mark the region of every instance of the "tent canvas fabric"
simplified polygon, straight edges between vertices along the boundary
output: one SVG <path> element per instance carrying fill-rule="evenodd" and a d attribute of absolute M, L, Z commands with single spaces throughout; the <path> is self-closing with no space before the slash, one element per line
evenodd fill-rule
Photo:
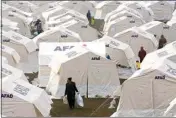
<path fill-rule="evenodd" d="M 16 8 L 24 12 L 25 13 L 31 14 L 32 13 L 37 9 L 37 6 L 27 1 L 16 1 L 18 2 L 11 1 L 7 1 L 6 4 Z M 20 4 L 21 3 L 23 4 Z"/>
<path fill-rule="evenodd" d="M 73 43 L 73 42 L 71 43 L 40 43 L 39 54 L 39 80 L 40 86 L 45 87 L 46 87 L 47 84 L 49 79 L 51 68 L 48 66 L 50 62 L 51 61 L 53 56 L 57 53 L 62 53 L 66 51 L 71 49 L 76 46 L 81 46 L 85 45 L 88 48 L 94 51 L 103 56 L 105 56 L 105 44 L 103 42 L 99 43 L 91 42 L 79 42 Z M 97 48 L 98 46 L 98 50 Z"/>
<path fill-rule="evenodd" d="M 99 3 L 98 3 L 95 8 L 96 8 L 95 17 L 95 19 L 104 19 L 108 13 L 112 12 L 113 11 L 121 4 L 123 4 L 121 2 L 117 1 L 103 1 Z"/>
<path fill-rule="evenodd" d="M 156 35 L 156 39 L 157 37 L 158 41 L 163 33 L 163 29 L 164 23 L 157 21 L 152 21 L 150 22 L 149 22 L 139 27 L 140 28 L 143 30 L 148 32 L 154 35 Z"/>
<path fill-rule="evenodd" d="M 168 117 L 174 117 L 176 114 L 176 97 L 175 99 L 171 101 L 169 106 L 164 113 L 163 117 L 164 116 L 168 116 L 166 117 L 170 116 Z"/>
<path fill-rule="evenodd" d="M 70 26 L 66 27 L 67 29 L 72 31 L 78 33 L 81 38 L 81 40 L 85 42 L 92 41 L 98 39 L 98 34 L 99 34 L 97 30 L 89 26 L 88 23 L 81 20 L 77 20 L 75 18 L 72 22 L 74 21 L 75 23 L 75 21 L 78 22 L 72 25 L 68 25 Z M 65 27 L 64 25 L 63 27 Z M 87 33 L 88 32 L 90 33 Z"/>
<path fill-rule="evenodd" d="M 3 44 L 12 48 L 16 50 L 20 56 L 21 58 L 20 62 L 21 61 L 25 61 L 28 60 L 28 55 L 33 52 L 36 51 L 37 47 L 33 41 L 32 40 L 13 31 L 4 32 L 3 30 L 2 36 L 3 36 L 5 40 L 6 38 L 10 40 L 9 42 L 3 42 Z"/>
<path fill-rule="evenodd" d="M 85 48 L 79 47 L 80 46 L 73 48 L 70 50 L 65 52 L 65 54 L 57 54 L 53 59 L 50 64 L 51 69 L 51 73 L 50 77 L 46 90 L 50 92 L 55 97 L 59 98 L 63 96 L 64 95 L 65 85 L 68 77 L 72 77 L 77 86 L 79 91 L 80 91 L 81 95 L 86 95 L 87 91 L 87 86 L 88 88 L 88 97 L 94 97 L 97 95 L 101 95 L 99 96 L 105 97 L 108 95 L 112 96 L 114 89 L 121 84 L 119 82 L 118 74 L 115 63 L 107 59 L 106 58 L 96 54 Z M 82 64 L 77 64 L 80 63 Z"/>
<path fill-rule="evenodd" d="M 138 59 L 139 59 L 138 54 L 139 51 L 141 46 L 143 46 L 147 53 L 151 52 L 157 49 L 158 46 L 158 42 L 156 38 L 151 34 L 137 27 L 133 27 L 129 29 L 128 29 L 116 34 L 114 37 L 115 39 L 125 43 L 129 45 L 132 49 L 135 55 L 135 58 Z"/>
<path fill-rule="evenodd" d="M 2 56 L 1 58 L 1 62 L 7 64 L 8 64 L 8 61 L 6 57 Z"/>
<path fill-rule="evenodd" d="M 106 24 L 103 30 L 104 34 L 112 37 L 117 33 L 121 32 L 129 28 L 131 28 L 135 26 L 140 26 L 144 23 L 141 21 L 142 22 L 137 22 L 133 19 L 126 16 L 123 16 L 119 18 L 110 22 L 111 23 Z"/>
<path fill-rule="evenodd" d="M 126 6 L 122 4 L 122 6 L 121 4 L 118 8 L 111 12 L 106 15 L 105 20 L 104 18 L 105 23 L 109 21 L 109 18 L 113 15 L 118 14 L 120 12 L 124 11 L 124 10 L 136 15 L 137 16 L 141 18 L 142 18 L 141 14 L 137 11 Z"/>
<path fill-rule="evenodd" d="M 18 22 L 18 25 L 20 34 L 22 34 L 22 35 L 27 37 L 31 37 L 30 28 L 29 26 L 30 24 L 33 20 L 33 18 L 24 14 L 20 12 L 13 12 L 14 10 L 18 11 L 20 10 L 12 9 L 10 12 L 11 6 L 9 10 L 6 11 L 8 12 L 2 12 L 2 17 L 4 17 L 11 20 L 15 22 Z"/>
<path fill-rule="evenodd" d="M 148 22 L 152 21 L 153 19 L 153 11 L 150 9 L 146 7 L 145 6 L 145 5 L 139 3 L 141 2 L 132 1 L 134 2 L 127 2 L 122 5 L 124 5 L 130 8 L 135 10 L 140 13 L 140 14 L 145 21 Z"/>
<path fill-rule="evenodd" d="M 2 52 L 2 56 L 6 57 L 8 61 L 9 64 L 13 66 L 16 66 L 20 61 L 20 57 L 18 53 L 12 48 L 9 47 L 2 44 L 1 48 Z"/>
<path fill-rule="evenodd" d="M 92 15 L 94 16 L 93 12 L 94 14 L 95 12 L 95 7 L 92 5 L 93 4 L 88 1 L 70 1 L 62 5 L 63 6 L 67 8 L 71 9 L 82 14 L 85 14 L 86 16 L 87 11 L 90 10 Z"/>
<path fill-rule="evenodd" d="M 75 19 L 80 20 L 86 23 L 88 23 L 88 21 L 85 15 L 79 13 L 73 10 L 68 10 L 68 11 L 59 15 L 54 16 L 50 18 L 48 22 L 45 23 L 47 24 L 49 25 L 47 25 L 50 30 L 53 26 L 54 27 L 61 25 L 61 24 L 70 20 L 71 20 Z"/>
<path fill-rule="evenodd" d="M 141 64 L 141 68 L 153 65 L 153 64 L 159 60 L 159 59 L 163 59 L 172 57 L 172 56 L 176 55 L 176 40 L 175 42 L 168 44 L 163 48 L 150 53 L 146 55 L 146 56 Z"/>
<path fill-rule="evenodd" d="M 145 6 L 152 9 L 152 10 L 154 14 L 154 20 L 166 20 L 166 21 L 171 19 L 174 8 L 174 4 L 171 4 L 167 1 L 153 1 L 146 3 L 146 5 Z"/>
<path fill-rule="evenodd" d="M 51 107 L 52 101 L 45 91 L 35 86 L 28 83 L 23 80 L 15 79 L 14 80 L 10 79 L 3 79 L 2 84 L 2 94 L 12 94 L 13 96 L 13 98 L 2 98 L 2 114 L 9 117 L 24 117 L 22 116 L 31 117 L 47 117 L 49 116 Z M 40 114 L 40 116 L 36 115 L 39 114 Z M 36 108 L 37 110 L 37 111 L 35 110 Z M 38 110 L 38 114 L 37 112 Z"/>
<path fill-rule="evenodd" d="M 126 10 L 125 10 L 118 12 L 118 13 L 113 15 L 110 17 L 108 22 L 110 22 L 120 17 L 125 16 L 129 17 L 133 19 L 137 22 L 141 22 L 145 23 L 145 21 L 143 19 L 136 15 Z"/>
<path fill-rule="evenodd" d="M 100 39 L 93 41 L 96 42 L 105 42 L 106 46 L 106 53 L 110 56 L 111 60 L 112 60 L 117 64 L 119 64 L 127 67 L 131 67 L 133 71 L 136 70 L 136 63 L 135 56 L 132 50 L 129 45 L 126 44 L 110 37 L 109 36 L 105 36 Z"/>
<path fill-rule="evenodd" d="M 3 74 L 0 76 L 4 77 L 1 79 L 8 78 L 13 80 L 15 76 L 17 79 L 25 80 L 24 81 L 28 82 L 28 81 L 22 70 L 20 70 L 9 65 L 5 63 L 2 63 L 1 73 L 2 72 L 1 74 Z"/>
<path fill-rule="evenodd" d="M 57 27 L 55 28 L 54 28 L 50 30 L 44 32 L 35 37 L 33 40 L 38 47 L 39 45 L 39 43 L 44 42 L 81 42 L 82 40 L 78 33 L 76 33 L 64 27 Z"/>
<path fill-rule="evenodd" d="M 128 80 L 123 83 L 122 88 L 120 100 L 117 110 L 117 114 L 115 114 L 119 117 L 125 116 L 126 117 L 135 117 L 142 117 L 146 116 L 150 117 L 157 116 L 162 116 L 165 110 L 173 99 L 176 97 L 176 76 L 175 72 L 176 68 L 176 63 L 173 62 L 168 60 L 162 60 L 160 61 L 159 61 L 153 65 L 144 69 L 142 69 L 133 74 Z"/>
<path fill-rule="evenodd" d="M 165 28 L 163 33 L 165 38 L 167 39 L 168 43 L 170 43 L 174 41 L 175 41 L 176 33 L 176 19 L 168 21 L 166 27 L 165 25 L 166 29 Z"/>

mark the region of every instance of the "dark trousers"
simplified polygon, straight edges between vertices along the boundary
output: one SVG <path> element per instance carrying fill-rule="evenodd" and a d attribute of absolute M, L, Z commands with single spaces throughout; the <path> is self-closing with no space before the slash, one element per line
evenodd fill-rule
<path fill-rule="evenodd" d="M 74 109 L 75 105 L 75 95 L 67 95 L 67 98 L 69 106 L 70 109 Z"/>

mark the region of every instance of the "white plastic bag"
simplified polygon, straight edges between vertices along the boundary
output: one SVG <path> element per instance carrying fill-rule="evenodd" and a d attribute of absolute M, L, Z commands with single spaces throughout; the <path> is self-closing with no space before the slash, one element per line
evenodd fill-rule
<path fill-rule="evenodd" d="M 63 97 L 63 102 L 64 104 L 68 104 L 68 101 L 66 96 Z"/>
<path fill-rule="evenodd" d="M 74 96 L 76 97 L 76 101 L 77 105 L 82 106 L 80 107 L 84 107 L 84 104 L 83 99 L 79 93 L 78 93 Z"/>

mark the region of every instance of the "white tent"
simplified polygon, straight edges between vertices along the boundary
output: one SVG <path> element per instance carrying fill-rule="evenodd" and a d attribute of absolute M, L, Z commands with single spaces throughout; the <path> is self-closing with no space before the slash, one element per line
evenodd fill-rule
<path fill-rule="evenodd" d="M 163 23 L 159 21 L 153 21 L 149 22 L 139 27 L 140 28 L 143 30 L 148 32 L 154 35 L 156 35 L 156 39 L 157 37 L 158 41 L 163 33 L 163 31 L 164 23 Z"/>
<path fill-rule="evenodd" d="M 147 53 L 151 52 L 157 49 L 158 45 L 158 42 L 156 38 L 151 34 L 147 32 L 136 27 L 131 27 L 133 28 L 128 29 L 116 34 L 114 37 L 114 38 L 127 44 L 131 47 L 135 55 L 136 59 L 139 59 L 138 54 L 139 51 L 141 46 L 143 46 Z"/>
<path fill-rule="evenodd" d="M 175 9 L 172 15 L 174 17 L 176 17 L 176 11 Z"/>
<path fill-rule="evenodd" d="M 145 21 L 140 17 L 136 15 L 131 12 L 127 11 L 129 10 L 124 10 L 122 11 L 121 11 L 115 14 L 110 17 L 108 22 L 110 22 L 114 20 L 123 16 L 125 16 L 129 17 L 133 19 L 137 22 L 141 23 L 141 22 L 145 23 Z"/>
<path fill-rule="evenodd" d="M 161 117 L 171 101 L 175 98 L 176 98 L 176 76 L 175 72 L 176 68 L 176 64 L 171 61 L 167 60 L 160 60 L 162 61 L 157 61 L 157 63 L 147 68 L 139 70 L 131 77 L 126 81 L 123 83 L 120 100 L 119 103 L 116 114 L 116 117 Z"/>
<path fill-rule="evenodd" d="M 176 40 L 175 38 L 176 36 L 176 18 L 172 20 L 167 22 L 167 25 L 163 32 L 165 38 L 167 39 L 168 43 L 170 43 Z"/>
<path fill-rule="evenodd" d="M 118 72 L 116 68 L 116 65 L 112 61 L 100 56 L 85 48 L 81 47 L 77 46 L 79 47 L 72 48 L 71 50 L 67 51 L 63 54 L 60 53 L 55 56 L 51 62 L 50 67 L 52 68 L 50 77 L 49 82 L 46 89 L 47 91 L 51 92 L 52 95 L 59 98 L 64 95 L 64 91 L 66 82 L 68 77 L 72 77 L 76 84 L 81 94 L 82 95 L 86 95 L 86 93 L 88 93 L 88 97 L 94 97 L 97 95 L 101 95 L 99 96 L 105 97 L 108 95 L 112 96 L 114 89 L 121 84 L 119 82 Z M 77 64 L 80 63 L 82 64 Z"/>
<path fill-rule="evenodd" d="M 176 40 L 175 42 L 168 44 L 163 48 L 156 51 L 150 53 L 146 55 L 146 56 L 143 61 L 141 65 L 141 68 L 146 68 L 144 67 L 151 66 L 152 65 L 160 59 L 163 58 L 170 58 L 174 55 L 176 55 Z"/>
<path fill-rule="evenodd" d="M 139 3 L 141 2 L 133 1 L 131 2 L 127 2 L 123 4 L 123 5 L 135 10 L 140 13 L 143 19 L 147 22 L 149 22 L 153 20 L 153 11 L 150 9 L 146 7 L 142 4 Z"/>
<path fill-rule="evenodd" d="M 93 15 L 94 17 L 95 12 L 95 8 L 92 4 L 91 2 L 87 1 L 70 1 L 62 5 L 63 6 L 67 8 L 71 9 L 85 15 L 87 14 L 88 10 L 90 10 L 92 16 Z"/>
<path fill-rule="evenodd" d="M 101 1 L 101 2 L 97 4 L 95 8 L 96 8 L 95 17 L 95 19 L 104 19 L 106 15 L 110 12 L 111 12 L 117 8 L 121 3 L 122 2 L 116 1 Z"/>
<path fill-rule="evenodd" d="M 125 16 L 121 16 L 123 17 L 117 18 L 117 19 L 112 21 L 104 26 L 104 27 L 103 31 L 105 35 L 112 36 L 112 38 L 115 34 L 127 29 L 135 26 L 140 26 L 144 23 L 142 21 L 140 22 L 136 22 L 135 19 Z"/>
<path fill-rule="evenodd" d="M 172 4 L 167 1 L 153 1 L 146 3 L 145 6 L 152 9 L 152 10 L 154 14 L 154 20 L 165 21 L 167 21 L 171 19 L 174 8 L 174 4 Z"/>
<path fill-rule="evenodd" d="M 6 1 L 6 4 L 21 10 L 28 13 L 32 13 L 36 11 L 35 10 L 39 7 L 37 5 L 33 4 L 28 1 Z"/>
<path fill-rule="evenodd" d="M 36 51 L 37 47 L 34 42 L 30 39 L 24 36 L 13 31 L 9 31 L 7 32 L 3 31 L 2 34 L 3 40 L 10 40 L 6 42 L 7 41 L 3 41 L 3 44 L 12 48 L 15 49 L 20 56 L 22 58 L 20 58 L 21 60 L 19 61 L 27 61 L 28 59 L 28 55 L 33 52 Z"/>
<path fill-rule="evenodd" d="M 16 22 L 14 22 L 8 19 L 4 18 L 2 18 L 2 29 L 6 31 L 12 30 L 18 32 L 19 30 L 18 25 L 17 27 L 18 23 Z"/>
<path fill-rule="evenodd" d="M 168 116 L 166 117 L 170 116 L 168 117 L 174 117 L 176 114 L 176 97 L 175 99 L 171 101 L 169 106 L 164 113 L 163 117 L 164 116 Z"/>
<path fill-rule="evenodd" d="M 130 67 L 131 67 L 133 71 L 136 70 L 136 63 L 135 56 L 130 46 L 129 45 L 122 42 L 114 39 L 108 36 L 105 36 L 100 39 L 93 41 L 96 42 L 105 42 L 106 46 L 106 53 L 110 56 L 111 60 L 113 60 L 118 66 L 118 64 L 123 66 Z"/>
<path fill-rule="evenodd" d="M 13 80 L 7 78 L 2 80 L 2 86 L 1 95 L 11 95 L 11 98 L 6 97 L 2 97 L 2 114 L 9 117 L 48 117 L 50 113 L 52 101 L 45 91 L 44 90 L 37 87 L 28 83 L 23 80 L 17 79 L 14 78 Z"/>
<path fill-rule="evenodd" d="M 50 66 L 49 68 L 49 63 L 51 62 L 53 55 L 59 52 L 61 53 L 65 51 L 69 50 L 76 46 L 80 46 L 84 45 L 89 49 L 93 50 L 101 55 L 104 55 L 105 57 L 105 44 L 103 42 L 99 43 L 93 42 L 77 42 L 73 43 L 74 42 L 70 43 L 40 43 L 39 54 L 39 79 L 40 83 L 39 81 L 41 87 L 46 87 L 46 86 L 48 82 L 51 70 Z M 99 47 L 98 49 L 96 48 Z"/>
<path fill-rule="evenodd" d="M 20 61 L 20 56 L 19 55 L 14 49 L 4 45 L 1 46 L 2 54 L 1 55 L 7 58 L 9 65 L 16 66 Z"/>
<path fill-rule="evenodd" d="M 111 12 L 106 15 L 104 20 L 106 24 L 108 22 L 110 17 L 120 12 L 124 11 L 124 10 L 136 15 L 137 16 L 141 18 L 142 18 L 142 15 L 137 11 L 126 6 L 122 4 L 122 6 L 121 4 L 118 8 Z"/>
<path fill-rule="evenodd" d="M 48 29 L 52 29 L 50 28 L 56 27 L 62 24 L 63 23 L 64 23 L 73 19 L 80 20 L 83 22 L 84 22 L 88 24 L 88 21 L 85 15 L 82 14 L 73 10 L 68 10 L 68 11 L 59 15 L 58 15 L 51 17 L 50 18 L 48 22 L 47 21 L 46 26 L 48 26 Z"/>
<path fill-rule="evenodd" d="M 18 23 L 19 30 L 20 34 L 25 35 L 23 36 L 31 37 L 30 28 L 30 24 L 33 20 L 33 17 L 32 19 L 31 14 L 25 12 L 13 7 L 9 6 L 7 7 L 10 7 L 6 10 L 2 12 L 2 17 L 5 18 L 6 18 Z M 3 3 L 2 5 L 4 5 Z M 7 5 L 6 3 L 5 5 Z"/>
<path fill-rule="evenodd" d="M 2 56 L 1 57 L 1 62 L 7 64 L 8 64 L 8 61 L 6 57 Z"/>
<path fill-rule="evenodd" d="M 8 78 L 13 80 L 14 78 L 21 79 L 27 82 L 28 82 L 28 81 L 23 72 L 23 71 L 13 67 L 7 64 L 3 63 L 2 64 L 1 72 L 2 76 L 1 74 L 2 78 L 3 81 L 4 78 Z"/>
<path fill-rule="evenodd" d="M 33 40 L 36 44 L 38 47 L 39 45 L 39 43 L 44 42 L 81 42 L 82 40 L 79 35 L 79 34 L 72 31 L 68 29 L 61 26 L 60 26 L 44 32 L 35 37 Z"/>

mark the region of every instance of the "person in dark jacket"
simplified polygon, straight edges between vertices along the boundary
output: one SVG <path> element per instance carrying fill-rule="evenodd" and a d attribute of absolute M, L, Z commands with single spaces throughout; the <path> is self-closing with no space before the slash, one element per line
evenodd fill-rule
<path fill-rule="evenodd" d="M 107 54 L 106 53 L 106 58 L 110 60 L 111 60 L 110 56 Z"/>
<path fill-rule="evenodd" d="M 89 9 L 87 13 L 87 18 L 89 22 L 90 24 L 91 22 L 91 14 Z"/>
<path fill-rule="evenodd" d="M 159 44 L 158 49 L 160 49 L 164 47 L 166 45 L 167 41 L 163 35 L 161 35 L 161 37 L 159 41 Z"/>
<path fill-rule="evenodd" d="M 67 95 L 67 98 L 70 109 L 74 109 L 75 105 L 75 92 L 78 92 L 75 82 L 73 82 L 71 77 L 69 78 L 68 79 L 66 84 L 65 95 L 66 97 Z"/>
<path fill-rule="evenodd" d="M 138 57 L 140 58 L 140 62 L 141 64 L 146 55 L 146 52 L 142 46 L 138 54 Z"/>

